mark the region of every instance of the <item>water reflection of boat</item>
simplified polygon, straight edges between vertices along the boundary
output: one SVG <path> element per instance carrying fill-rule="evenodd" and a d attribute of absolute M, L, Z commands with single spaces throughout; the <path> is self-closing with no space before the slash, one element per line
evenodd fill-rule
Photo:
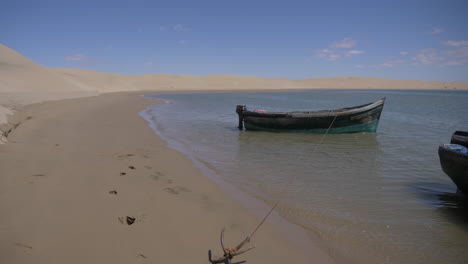
<path fill-rule="evenodd" d="M 442 169 L 452 180 L 455 183 L 459 190 L 465 194 L 468 194 L 468 148 L 464 146 L 456 144 L 441 144 L 438 149 L 439 157 Z"/>
<path fill-rule="evenodd" d="M 468 147 L 468 131 L 455 131 L 452 136 L 450 144 L 458 144 L 463 146 Z"/>
<path fill-rule="evenodd" d="M 280 132 L 284 131 L 289 132 L 332 133 L 376 132 L 381 113 L 385 102 L 385 98 L 375 102 L 358 106 L 332 110 L 308 111 L 278 112 L 270 112 L 262 110 L 248 111 L 246 107 L 241 105 L 237 106 L 236 111 L 239 116 L 239 128 L 242 129 L 244 125 L 247 130 L 258 130 Z"/>

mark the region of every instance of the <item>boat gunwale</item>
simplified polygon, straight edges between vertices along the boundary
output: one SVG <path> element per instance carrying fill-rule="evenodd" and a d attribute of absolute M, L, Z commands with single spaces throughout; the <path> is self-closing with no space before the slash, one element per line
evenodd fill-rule
<path fill-rule="evenodd" d="M 278 112 L 263 112 L 247 111 L 243 111 L 242 114 L 245 117 L 259 117 L 272 118 L 287 117 L 298 118 L 321 117 L 332 117 L 337 116 L 348 115 L 363 112 L 377 108 L 384 105 L 386 97 L 374 102 L 357 106 L 330 110 L 305 111 Z"/>
<path fill-rule="evenodd" d="M 459 130 L 455 131 L 452 135 L 453 136 L 457 136 L 468 137 L 468 131 L 464 131 Z"/>
<path fill-rule="evenodd" d="M 450 145 L 458 145 L 462 146 L 466 148 L 465 146 L 458 144 L 449 143 L 445 144 L 441 144 L 439 145 L 439 149 L 442 149 L 446 151 L 454 153 L 461 156 L 465 158 L 468 158 L 468 153 L 464 153 L 460 151 L 458 151 L 448 147 L 445 146 Z"/>

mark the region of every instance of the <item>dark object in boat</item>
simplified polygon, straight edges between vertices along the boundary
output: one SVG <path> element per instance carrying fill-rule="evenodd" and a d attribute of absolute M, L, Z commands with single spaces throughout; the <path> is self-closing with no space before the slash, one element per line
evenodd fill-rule
<path fill-rule="evenodd" d="M 269 112 L 262 110 L 252 111 L 248 111 L 245 105 L 237 105 L 236 112 L 239 116 L 239 129 L 243 129 L 243 125 L 248 130 L 258 130 L 278 132 L 297 132 L 320 133 L 337 133 L 372 132 L 376 132 L 379 120 L 385 101 L 385 97 L 373 103 L 333 110 L 308 111 L 280 112 Z"/>
<path fill-rule="evenodd" d="M 442 169 L 451 179 L 455 183 L 459 190 L 465 194 L 468 194 L 468 148 L 464 146 L 456 144 L 440 144 L 438 151 L 439 157 Z"/>
<path fill-rule="evenodd" d="M 451 144 L 458 144 L 463 146 L 468 147 L 468 132 L 466 131 L 455 131 L 452 136 L 451 139 Z"/>

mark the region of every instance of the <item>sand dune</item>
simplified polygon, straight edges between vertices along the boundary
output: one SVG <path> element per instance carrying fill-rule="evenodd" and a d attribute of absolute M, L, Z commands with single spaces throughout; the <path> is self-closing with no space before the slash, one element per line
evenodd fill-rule
<path fill-rule="evenodd" d="M 403 80 L 394 80 L 377 78 L 357 77 L 348 77 L 301 79 L 269 78 L 261 78 L 250 76 L 238 76 L 225 74 L 202 76 L 160 74 L 136 75 L 124 75 L 112 73 L 105 73 L 91 70 L 67 68 L 49 68 L 41 66 L 11 49 L 0 44 L 0 93 L 11 92 L 40 92 L 44 91 L 53 92 L 88 92 L 92 91 L 101 93 L 123 91 L 152 90 L 161 90 L 165 91 L 176 90 L 235 90 L 290 89 L 461 89 L 468 90 L 468 82 L 450 82 Z"/>
<path fill-rule="evenodd" d="M 72 84 L 61 76 L 48 68 L 43 67 L 13 50 L 3 45 L 0 45 L 0 92 L 25 92 L 48 91 L 64 92 L 71 91 L 79 91 L 84 90 Z"/>
<path fill-rule="evenodd" d="M 14 127 L 18 125 L 19 120 L 13 121 L 7 123 L 7 116 L 22 108 L 26 105 L 51 100 L 57 100 L 67 98 L 72 98 L 95 95 L 98 94 L 95 88 L 83 87 L 77 86 L 68 78 L 64 78 L 63 75 L 57 73 L 49 68 L 41 66 L 11 49 L 5 46 L 0 44 L 0 144 L 7 133 Z"/>
<path fill-rule="evenodd" d="M 433 90 L 468 90 L 468 82 L 449 82 L 429 81 L 407 80 L 395 80 L 379 78 L 359 77 L 347 77 L 304 79 L 300 80 L 273 78 L 261 78 L 249 76 L 221 75 L 195 76 L 185 75 L 155 74 L 130 76 L 108 73 L 104 73 L 88 70 L 57 68 L 51 68 L 51 70 L 60 75 L 65 79 L 71 81 L 76 85 L 88 89 L 94 89 L 100 92 L 130 91 L 145 90 L 159 90 L 163 91 L 180 90 L 212 90 L 216 91 L 227 90 L 267 90 L 308 89 L 410 89 Z"/>

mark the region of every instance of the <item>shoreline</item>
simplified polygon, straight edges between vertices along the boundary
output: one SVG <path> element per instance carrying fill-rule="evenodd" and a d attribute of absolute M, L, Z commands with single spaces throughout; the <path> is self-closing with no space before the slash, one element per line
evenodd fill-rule
<path fill-rule="evenodd" d="M 6 215 L 0 222 L 0 258 L 6 262 L 39 263 L 64 262 L 69 263 L 100 262 L 126 263 L 175 262 L 192 261 L 196 263 L 207 263 L 207 250 L 212 249 L 215 255 L 219 255 L 219 231 L 226 226 L 226 243 L 230 245 L 239 241 L 258 223 L 258 218 L 251 215 L 236 201 L 224 192 L 220 186 L 207 177 L 183 154 L 168 148 L 166 142 L 156 135 L 139 113 L 158 101 L 140 96 L 148 92 L 139 91 L 107 94 L 84 98 L 61 100 L 27 106 L 12 116 L 32 117 L 9 135 L 9 142 L 0 146 L 0 174 L 7 176 L 0 178 L 0 208 Z M 275 226 L 268 221 L 253 239 L 256 249 L 235 259 L 256 263 L 310 262 L 309 256 L 288 242 Z M 326 255 L 316 252 L 314 262 L 333 263 Z M 118 220 L 127 215 L 137 218 L 135 224 L 128 226 Z M 114 189 L 118 194 L 110 194 Z"/>

